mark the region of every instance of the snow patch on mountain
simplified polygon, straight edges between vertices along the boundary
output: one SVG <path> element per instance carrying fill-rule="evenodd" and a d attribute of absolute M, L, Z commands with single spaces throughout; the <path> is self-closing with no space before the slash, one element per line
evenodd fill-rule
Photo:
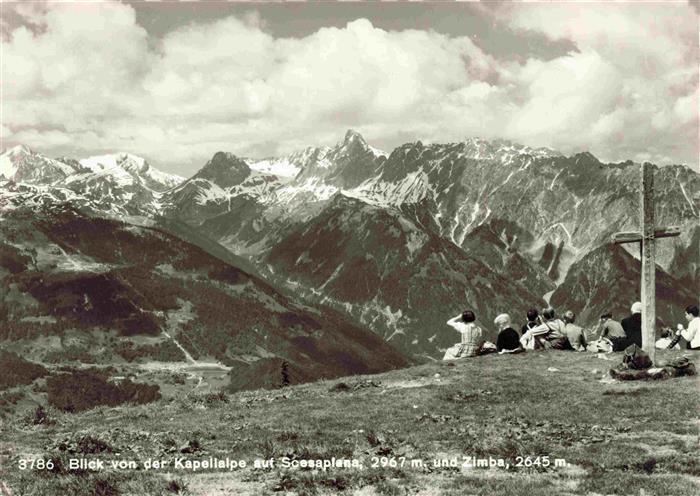
<path fill-rule="evenodd" d="M 211 181 L 203 178 L 195 178 L 190 180 L 190 184 L 194 185 L 197 189 L 196 200 L 198 204 L 203 205 L 212 202 L 214 203 L 229 198 L 227 192 Z"/>
<path fill-rule="evenodd" d="M 0 155 L 0 176 L 3 176 L 7 180 L 12 180 L 17 172 L 19 167 L 19 162 L 27 155 L 31 154 L 31 150 L 27 147 L 23 145 L 19 145 L 7 150 Z"/>
<path fill-rule="evenodd" d="M 698 216 L 695 206 L 691 200 L 684 187 L 682 183 L 678 178 L 678 174 L 676 174 L 676 181 L 680 188 L 682 193 L 692 212 L 694 216 Z"/>
<path fill-rule="evenodd" d="M 416 203 L 428 197 L 435 198 L 435 192 L 426 173 L 422 171 L 415 171 L 406 175 L 406 177 L 396 182 L 384 181 L 373 178 L 350 190 L 342 191 L 348 196 L 363 200 L 371 204 L 379 206 L 397 206 L 403 203 Z"/>
<path fill-rule="evenodd" d="M 76 172 L 71 166 L 58 160 L 52 159 L 33 151 L 28 147 L 24 145 L 18 145 L 7 150 L 0 155 L 0 177 L 17 182 L 46 183 L 60 179 Z"/>
<path fill-rule="evenodd" d="M 385 152 L 370 145 L 368 145 L 368 149 L 377 157 L 388 157 L 388 154 Z"/>
<path fill-rule="evenodd" d="M 497 139 L 491 141 L 476 137 L 466 139 L 463 143 L 464 148 L 460 156 L 477 160 L 497 160 L 506 165 L 511 163 L 518 159 L 522 159 L 525 155 L 536 158 L 552 158 L 564 156 L 559 152 L 549 147 L 534 148 L 518 144 L 507 140 Z"/>
<path fill-rule="evenodd" d="M 339 264 L 334 271 L 324 283 L 320 286 L 318 288 L 319 291 L 323 291 L 325 287 L 339 275 L 344 266 L 344 262 L 340 264 Z M 304 252 L 307 256 L 308 257 L 308 252 Z"/>
<path fill-rule="evenodd" d="M 65 182 L 66 185 L 77 183 L 86 183 L 86 184 L 98 182 L 102 179 L 112 182 L 116 186 L 123 188 L 133 186 L 135 183 L 135 178 L 124 170 L 116 166 L 112 168 L 103 168 L 95 167 L 94 169 L 90 169 L 86 172 L 73 175 L 67 178 Z"/>
<path fill-rule="evenodd" d="M 125 153 L 124 153 L 93 156 L 79 160 L 79 163 L 84 167 L 94 172 L 101 172 L 108 171 L 112 169 L 116 169 L 123 172 L 128 168 L 133 167 L 140 168 L 145 165 L 145 161 L 143 158 Z"/>
<path fill-rule="evenodd" d="M 317 178 L 310 178 L 303 182 L 282 186 L 277 192 L 277 199 L 282 203 L 286 203 L 293 202 L 298 199 L 306 200 L 310 199 L 318 201 L 328 200 L 339 191 L 339 188 L 326 184 L 321 180 Z"/>
<path fill-rule="evenodd" d="M 113 177 L 119 185 L 132 185 L 135 180 L 140 180 L 145 186 L 157 191 L 169 189 L 183 182 L 184 178 L 180 176 L 166 173 L 152 167 L 144 158 L 128 153 L 123 153 L 94 156 L 79 160 L 80 165 L 95 175 L 107 175 Z"/>
<path fill-rule="evenodd" d="M 0 180 L 0 217 L 3 212 L 13 210 L 20 207 L 27 206 L 35 208 L 41 208 L 48 205 L 62 204 L 67 202 L 79 204 L 83 201 L 82 197 L 69 189 L 65 188 L 59 188 L 43 185 L 34 185 Z"/>
<path fill-rule="evenodd" d="M 181 176 L 161 171 L 150 166 L 145 173 L 147 177 L 151 178 L 152 180 L 165 186 L 169 189 L 176 186 L 181 183 L 186 179 Z"/>
<path fill-rule="evenodd" d="M 552 180 L 548 188 L 549 191 L 552 191 L 555 183 L 556 181 L 563 171 L 563 169 L 557 172 L 557 173 Z"/>
<path fill-rule="evenodd" d="M 267 174 L 271 174 L 277 176 L 281 179 L 286 179 L 291 180 L 298 174 L 301 169 L 298 165 L 290 161 L 289 157 L 283 157 L 281 158 L 270 158 L 257 161 L 253 160 L 246 160 L 246 162 L 251 169 L 251 170 Z"/>
<path fill-rule="evenodd" d="M 415 254 L 419 252 L 428 240 L 428 237 L 419 231 L 415 231 L 407 234 L 406 246 L 409 252 L 409 256 L 413 259 Z"/>

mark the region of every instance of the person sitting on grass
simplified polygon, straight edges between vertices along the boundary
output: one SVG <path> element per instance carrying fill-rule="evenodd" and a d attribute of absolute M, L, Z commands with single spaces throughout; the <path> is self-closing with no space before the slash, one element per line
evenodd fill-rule
<path fill-rule="evenodd" d="M 627 347 L 628 343 L 627 336 L 621 324 L 613 319 L 611 313 L 606 313 L 600 316 L 598 341 L 605 339 L 609 340 L 612 345 L 612 351 L 622 351 Z"/>
<path fill-rule="evenodd" d="M 641 302 L 635 302 L 631 307 L 631 315 L 620 322 L 628 339 L 627 345 L 635 344 L 641 348 L 642 344 L 641 318 L 642 306 Z"/>
<path fill-rule="evenodd" d="M 461 334 L 461 342 L 447 349 L 443 360 L 477 356 L 480 353 L 484 344 L 484 340 L 482 330 L 475 323 L 476 318 L 474 312 L 466 309 L 462 314 L 455 317 L 447 321 L 447 325 L 452 327 Z"/>
<path fill-rule="evenodd" d="M 521 335 L 523 335 L 530 329 L 535 327 L 541 323 L 538 310 L 534 308 L 527 310 L 527 316 L 528 322 L 522 326 L 521 331 Z"/>
<path fill-rule="evenodd" d="M 679 340 L 674 341 L 674 332 L 669 328 L 664 328 L 661 332 L 661 337 L 655 343 L 655 348 L 660 349 L 667 349 L 680 350 L 680 347 L 677 341 Z"/>
<path fill-rule="evenodd" d="M 522 350 L 519 339 L 518 333 L 512 328 L 510 316 L 504 313 L 497 316 L 494 322 L 499 331 L 497 339 L 496 347 L 499 354 L 508 353 L 514 353 Z"/>
<path fill-rule="evenodd" d="M 539 325 L 528 330 L 520 339 L 521 344 L 524 349 L 546 349 L 571 350 L 572 348 L 564 332 L 565 326 L 564 322 L 556 317 L 555 310 L 550 307 L 542 311 L 542 316 L 544 321 Z"/>
<path fill-rule="evenodd" d="M 683 337 L 687 342 L 687 350 L 700 350 L 700 312 L 697 305 L 691 305 L 685 308 L 685 317 L 688 322 L 688 326 L 687 329 L 683 328 L 682 324 L 678 324 L 678 329 L 676 333 L 677 338 Z M 674 344 L 678 341 L 674 340 Z"/>
<path fill-rule="evenodd" d="M 565 324 L 564 332 L 572 348 L 576 351 L 586 351 L 587 344 L 583 329 L 581 327 L 574 324 L 575 320 L 575 314 L 570 309 L 563 315 L 563 320 Z"/>

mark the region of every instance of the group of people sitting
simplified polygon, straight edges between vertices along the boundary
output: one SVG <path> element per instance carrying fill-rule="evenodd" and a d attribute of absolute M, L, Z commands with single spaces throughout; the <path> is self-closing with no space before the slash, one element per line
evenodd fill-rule
<path fill-rule="evenodd" d="M 547 349 L 585 351 L 621 351 L 633 344 L 642 347 L 642 304 L 636 301 L 631 308 L 631 315 L 618 322 L 608 313 L 601 315 L 599 323 L 593 334 L 594 338 L 588 341 L 584 329 L 575 324 L 575 314 L 571 311 L 565 312 L 562 319 L 557 318 L 554 308 L 549 307 L 540 313 L 536 308 L 527 311 L 527 321 L 522 327 L 519 334 L 514 328 L 510 316 L 504 312 L 495 318 L 494 323 L 498 330 L 498 336 L 495 345 L 486 341 L 481 328 L 475 324 L 476 317 L 473 311 L 468 310 L 446 322 L 461 334 L 461 342 L 447 349 L 444 360 L 475 356 L 489 352 L 508 353 L 515 353 L 527 350 Z M 700 350 L 700 320 L 698 307 L 694 304 L 685 308 L 685 316 L 688 323 L 687 329 L 680 323 L 675 333 L 665 329 L 660 340 L 655 343 L 657 348 L 679 349 L 679 340 L 685 339 L 688 349 Z"/>

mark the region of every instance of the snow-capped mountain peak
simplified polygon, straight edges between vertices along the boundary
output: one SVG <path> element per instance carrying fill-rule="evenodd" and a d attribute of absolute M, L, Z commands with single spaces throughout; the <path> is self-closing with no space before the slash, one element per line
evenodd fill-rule
<path fill-rule="evenodd" d="M 13 156 L 24 155 L 33 153 L 31 149 L 27 145 L 19 144 L 6 150 L 1 155 Z"/>
<path fill-rule="evenodd" d="M 67 201 L 93 212 L 122 217 L 126 215 L 147 215 L 155 213 L 161 209 L 160 200 L 162 193 L 181 183 L 183 178 L 157 170 L 141 157 L 128 153 L 93 156 L 80 160 L 69 158 L 50 158 L 23 145 L 18 145 L 0 154 L 0 182 L 6 181 L 0 194 L 7 202 L 42 205 L 48 203 L 63 203 Z"/>
<path fill-rule="evenodd" d="M 501 139 L 488 140 L 480 137 L 472 137 L 465 140 L 462 144 L 463 146 L 462 155 L 468 158 L 480 160 L 496 160 L 500 159 L 504 162 L 508 162 L 514 157 L 518 156 L 529 155 L 535 158 L 547 158 L 562 157 L 563 155 L 556 150 L 546 147 L 534 148 L 516 143 L 509 140 Z"/>
<path fill-rule="evenodd" d="M 145 159 L 125 152 L 121 152 L 116 154 L 108 154 L 88 157 L 79 161 L 83 167 L 87 168 L 94 171 L 98 171 L 116 168 L 141 170 L 146 164 Z"/>
<path fill-rule="evenodd" d="M 337 152 L 344 151 L 349 153 L 358 152 L 371 152 L 376 158 L 381 156 L 386 157 L 388 154 L 369 145 L 360 133 L 349 128 L 345 135 L 343 142 L 336 147 Z"/>
<path fill-rule="evenodd" d="M 3 152 L 0 156 L 0 176 L 7 180 L 13 179 L 17 171 L 18 166 L 16 164 L 19 158 L 29 153 L 29 149 L 19 145 Z"/>
<path fill-rule="evenodd" d="M 80 165 L 89 172 L 98 176 L 108 175 L 113 177 L 120 184 L 131 184 L 135 181 L 141 182 L 147 187 L 155 191 L 164 191 L 181 183 L 185 180 L 180 176 L 163 172 L 151 166 L 144 158 L 125 152 L 93 156 L 79 160 Z"/>
<path fill-rule="evenodd" d="M 0 155 L 0 175 L 6 180 L 11 180 L 17 182 L 24 182 L 40 184 L 47 184 L 62 179 L 71 174 L 75 173 L 75 169 L 67 164 L 35 152 L 25 145 L 18 145 L 7 150 Z"/>

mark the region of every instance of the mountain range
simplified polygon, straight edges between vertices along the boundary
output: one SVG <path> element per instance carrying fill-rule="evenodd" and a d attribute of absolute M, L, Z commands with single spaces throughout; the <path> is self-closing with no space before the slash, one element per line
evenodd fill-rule
<path fill-rule="evenodd" d="M 3 219 L 18 212 L 64 210 L 69 207 L 86 222 L 120 221 L 120 229 L 155 229 L 232 266 L 269 285 L 280 294 L 311 307 L 341 314 L 360 329 L 369 329 L 409 356 L 436 357 L 457 338 L 444 322 L 466 308 L 475 309 L 479 322 L 493 339 L 493 318 L 504 310 L 520 321 L 528 308 L 552 304 L 578 313 L 580 323 L 591 326 L 605 309 L 622 316 L 638 296 L 639 276 L 636 247 L 610 245 L 613 232 L 639 229 L 640 165 L 632 162 L 603 163 L 588 152 L 567 157 L 549 148 L 533 148 L 502 140 L 468 139 L 462 142 L 442 144 L 405 143 L 387 154 L 370 146 L 359 133 L 350 130 L 334 147 L 310 147 L 286 156 L 257 160 L 219 151 L 192 177 L 185 179 L 159 171 L 142 158 L 126 153 L 79 160 L 47 157 L 20 145 L 0 155 L 0 215 Z M 680 225 L 682 236 L 658 241 L 659 324 L 670 325 L 682 318 L 682 308 L 694 300 L 700 279 L 698 264 L 700 175 L 685 165 L 655 168 L 658 225 Z M 170 263 L 165 253 L 159 265 Z"/>

